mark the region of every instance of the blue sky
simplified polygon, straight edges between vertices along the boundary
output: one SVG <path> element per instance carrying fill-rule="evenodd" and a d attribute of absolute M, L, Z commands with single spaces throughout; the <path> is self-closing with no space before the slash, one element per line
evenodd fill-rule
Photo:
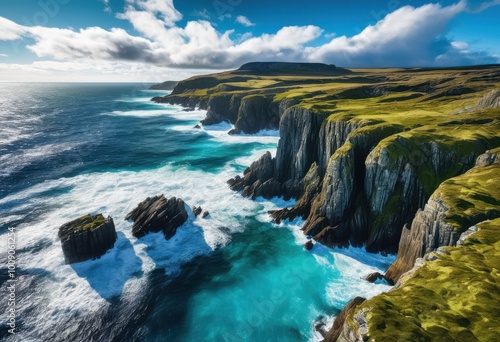
<path fill-rule="evenodd" d="M 276 1 L 251 0 L 25 0 L 4 2 L 0 8 L 0 81 L 133 81 L 154 82 L 169 79 L 180 79 L 196 74 L 231 69 L 250 61 L 291 61 L 320 62 L 347 67 L 391 67 L 446 66 L 500 63 L 500 0 L 483 1 L 463 0 L 434 2 L 414 0 L 367 1 L 298 0 Z"/>

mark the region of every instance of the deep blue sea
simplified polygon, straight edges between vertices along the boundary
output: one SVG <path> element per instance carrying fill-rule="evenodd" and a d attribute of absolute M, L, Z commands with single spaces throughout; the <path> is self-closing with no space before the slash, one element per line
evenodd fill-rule
<path fill-rule="evenodd" d="M 329 249 L 317 244 L 310 253 L 303 248 L 306 238 L 300 230 L 302 220 L 274 225 L 267 214 L 267 210 L 293 205 L 292 201 L 258 199 L 253 202 L 228 189 L 226 181 L 238 174 L 266 151 L 276 152 L 279 135 L 273 131 L 252 135 L 228 136 L 231 125 L 225 124 L 199 129 L 192 128 L 205 116 L 204 110 L 187 111 L 180 107 L 151 103 L 150 98 L 166 92 L 149 90 L 142 84 L 0 84 L 0 191 L 1 289 L 0 308 L 2 328 L 0 339 L 8 341 L 312 341 L 321 339 L 313 326 L 322 320 L 329 326 L 342 307 L 356 295 L 370 297 L 391 288 L 384 284 L 371 284 L 361 279 L 373 271 L 383 271 L 395 258 L 365 253 L 363 249 Z M 100 259 L 66 266 L 57 233 L 61 224 L 89 213 L 112 215 L 118 232 L 116 246 Z M 200 206 L 212 214 L 206 219 L 190 217 L 171 240 L 166 241 L 160 232 L 137 239 L 131 235 L 131 223 L 124 220 L 125 215 L 147 196 L 160 195 L 181 197 L 190 206 Z M 6 243 L 8 228 L 16 229 L 17 282 L 16 295 L 16 336 L 7 333 L 6 266 Z"/>

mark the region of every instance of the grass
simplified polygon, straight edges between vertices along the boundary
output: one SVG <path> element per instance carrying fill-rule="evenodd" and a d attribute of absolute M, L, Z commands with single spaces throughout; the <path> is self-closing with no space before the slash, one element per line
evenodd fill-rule
<path fill-rule="evenodd" d="M 105 220 L 104 215 L 100 214 L 93 216 L 89 214 L 67 223 L 61 227 L 63 229 L 60 232 L 61 238 L 70 234 L 75 234 L 82 233 L 86 231 L 93 231 L 101 227 L 105 224 Z"/>

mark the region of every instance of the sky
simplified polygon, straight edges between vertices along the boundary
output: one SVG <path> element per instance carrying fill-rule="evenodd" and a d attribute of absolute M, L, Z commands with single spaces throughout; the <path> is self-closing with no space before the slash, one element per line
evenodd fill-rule
<path fill-rule="evenodd" d="M 247 62 L 260 61 L 317 62 L 352 68 L 403 67 L 440 67 L 500 63 L 500 0 L 481 1 L 461 0 L 434 2 L 415 0 L 354 0 L 344 1 L 322 0 L 283 0 L 275 1 L 253 0 L 46 0 L 4 1 L 0 5 L 0 82 L 138 82 L 153 83 L 168 80 L 179 80 L 195 75 L 237 68 Z"/>

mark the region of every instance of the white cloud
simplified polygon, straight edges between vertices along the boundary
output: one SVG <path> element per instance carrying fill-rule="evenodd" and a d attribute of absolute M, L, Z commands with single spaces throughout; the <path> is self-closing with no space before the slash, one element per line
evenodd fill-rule
<path fill-rule="evenodd" d="M 8 57 L 8 55 L 6 54 L 0 53 L 0 57 Z"/>
<path fill-rule="evenodd" d="M 8 41 L 20 39 L 21 37 L 25 32 L 25 28 L 22 26 L 10 20 L 0 16 L 0 41 Z"/>
<path fill-rule="evenodd" d="M 447 40 L 446 36 L 448 23 L 459 14 L 468 11 L 466 2 L 462 1 L 450 6 L 430 4 L 416 8 L 408 6 L 397 9 L 375 24 L 367 27 L 360 33 L 352 37 L 327 35 L 331 40 L 323 45 L 312 48 L 311 44 L 324 33 L 318 26 L 286 26 L 274 33 L 267 33 L 254 37 L 251 32 L 240 35 L 231 30 L 220 32 L 207 20 L 188 21 L 183 27 L 175 24 L 183 17 L 175 8 L 172 0 L 127 0 L 123 13 L 116 14 L 118 18 L 130 22 L 139 35 L 133 35 L 123 29 L 115 28 L 108 30 L 97 27 L 91 27 L 78 30 L 36 26 L 32 27 L 23 26 L 0 16 L 0 40 L 14 40 L 26 37 L 32 40 L 28 48 L 38 56 L 60 64 L 34 64 L 30 66 L 38 75 L 43 68 L 54 71 L 55 65 L 68 68 L 76 73 L 75 65 L 102 65 L 100 71 L 105 73 L 111 70 L 131 73 L 142 63 L 144 68 L 150 68 L 225 69 L 233 68 L 250 61 L 303 61 L 331 63 L 346 67 L 425 66 L 437 66 L 499 62 L 497 58 L 482 52 L 472 52 L 466 42 Z"/>
<path fill-rule="evenodd" d="M 183 18 L 182 14 L 174 7 L 173 0 L 127 0 L 128 5 L 125 12 L 130 11 L 135 11 L 137 7 L 137 9 L 142 10 L 155 15 L 159 15 L 161 19 L 166 26 L 174 26 L 176 22 Z"/>
<path fill-rule="evenodd" d="M 468 48 L 468 44 L 465 42 L 457 41 L 453 41 L 452 43 L 451 41 L 451 46 L 456 49 L 461 50 L 467 49 Z"/>
<path fill-rule="evenodd" d="M 451 19 L 466 10 L 467 6 L 465 0 L 445 8 L 438 4 L 430 4 L 415 8 L 411 6 L 405 6 L 391 13 L 374 25 L 366 27 L 361 33 L 352 37 L 343 36 L 335 38 L 330 42 L 320 47 L 307 49 L 306 55 L 308 60 L 360 67 L 369 65 L 375 67 L 404 66 L 426 66 L 433 65 L 437 57 L 452 48 L 451 43 L 443 37 L 447 30 L 447 26 Z"/>
<path fill-rule="evenodd" d="M 206 20 L 211 20 L 211 16 L 210 12 L 206 9 L 202 9 L 204 10 L 195 10 L 191 12 L 191 15 L 197 17 L 199 17 Z"/>
<path fill-rule="evenodd" d="M 0 79 L 9 82 L 29 82 L 46 81 L 69 82 L 77 80 L 83 82 L 95 82 L 102 81 L 104 75 L 106 82 L 131 82 L 158 83 L 168 80 L 179 80 L 203 73 L 208 73 L 212 72 L 211 70 L 189 69 L 174 69 L 166 67 L 162 67 L 141 63 L 107 62 L 109 61 L 94 61 L 90 63 L 84 61 L 78 62 L 38 61 L 30 64 L 10 64 L 0 63 Z"/>
<path fill-rule="evenodd" d="M 255 23 L 251 22 L 246 16 L 240 15 L 238 15 L 235 21 L 245 26 L 246 27 L 250 27 L 255 26 Z"/>

